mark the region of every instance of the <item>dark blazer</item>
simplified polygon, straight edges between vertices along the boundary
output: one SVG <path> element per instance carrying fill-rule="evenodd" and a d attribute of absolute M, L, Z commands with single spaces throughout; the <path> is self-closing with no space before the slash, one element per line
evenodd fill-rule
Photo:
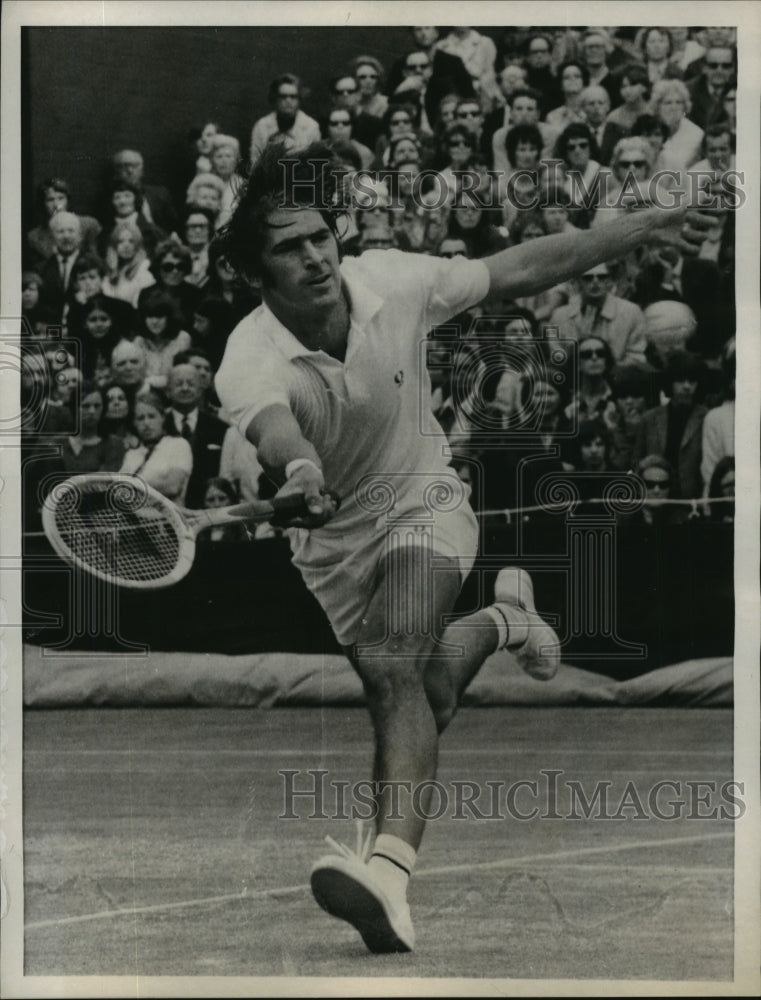
<path fill-rule="evenodd" d="M 55 253 L 42 265 L 39 272 L 44 284 L 41 297 L 45 305 L 55 311 L 60 323 L 63 313 L 64 305 L 67 298 L 74 291 L 73 266 L 79 253 L 77 252 L 69 272 L 69 279 L 65 287 L 61 278 L 58 259 Z"/>
<path fill-rule="evenodd" d="M 172 233 L 177 227 L 177 217 L 170 193 L 164 186 L 145 184 L 142 188 L 143 199 L 147 202 L 151 212 L 153 223 L 160 229 L 167 233 Z"/>
<path fill-rule="evenodd" d="M 599 162 L 606 166 L 610 165 L 613 151 L 617 142 L 628 134 L 627 130 L 620 126 L 611 122 L 607 122 L 604 126 L 602 135 L 602 139 L 598 144 L 600 152 Z"/>
<path fill-rule="evenodd" d="M 702 74 L 687 84 L 691 99 L 691 109 L 687 117 L 698 126 L 705 130 L 708 126 L 725 119 L 723 104 L 724 91 L 716 98 L 709 93 L 706 78 Z"/>
<path fill-rule="evenodd" d="M 678 465 L 676 472 L 678 481 L 672 485 L 671 498 L 696 498 L 702 495 L 703 485 L 700 469 L 702 454 L 702 427 L 707 408 L 701 404 L 695 404 L 687 421 L 680 445 Z M 645 456 L 653 454 L 664 456 L 667 442 L 667 429 L 669 406 L 667 404 L 649 410 L 643 415 L 634 448 L 633 461 L 634 466 Z"/>
<path fill-rule="evenodd" d="M 439 50 L 434 51 L 432 74 L 427 86 L 424 101 L 426 113 L 431 124 L 436 125 L 439 101 L 449 94 L 456 94 L 462 97 L 471 97 L 474 93 L 471 76 L 459 57 Z M 391 101 L 395 90 L 403 80 L 404 57 L 395 62 L 389 74 L 386 90 Z M 395 99 L 399 103 L 404 99 L 400 96 Z"/>
<path fill-rule="evenodd" d="M 186 506 L 192 509 L 202 508 L 206 480 L 219 475 L 219 470 L 222 444 L 229 425 L 215 416 L 199 411 L 195 431 L 190 442 L 193 458 L 193 468 L 187 489 Z M 165 429 L 167 433 L 177 436 L 178 434 L 173 412 L 168 411 L 165 420 Z"/>

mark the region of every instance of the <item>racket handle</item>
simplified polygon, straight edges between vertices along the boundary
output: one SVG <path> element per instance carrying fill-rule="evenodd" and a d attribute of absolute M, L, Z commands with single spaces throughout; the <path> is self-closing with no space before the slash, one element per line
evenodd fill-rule
<path fill-rule="evenodd" d="M 309 510 L 304 498 L 303 494 L 295 494 L 278 498 L 276 497 L 270 501 L 275 512 L 273 516 L 268 519 L 270 524 L 276 527 L 281 526 L 287 526 L 292 519 L 299 517 L 309 517 Z"/>

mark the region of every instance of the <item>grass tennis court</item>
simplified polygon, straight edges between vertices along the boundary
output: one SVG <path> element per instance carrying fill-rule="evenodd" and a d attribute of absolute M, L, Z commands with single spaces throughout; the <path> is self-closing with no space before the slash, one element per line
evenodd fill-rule
<path fill-rule="evenodd" d="M 452 809 L 428 826 L 409 894 L 419 944 L 414 955 L 371 956 L 353 929 L 322 914 L 307 888 L 311 863 L 328 850 L 324 834 L 353 845 L 355 832 L 350 819 L 308 820 L 309 802 L 293 801 L 301 820 L 278 819 L 284 808 L 282 769 L 324 768 L 330 780 L 351 782 L 370 776 L 371 738 L 363 709 L 139 709 L 27 711 L 24 718 L 25 975 L 310 976 L 730 980 L 733 960 L 733 823 L 725 819 L 488 819 L 452 819 Z M 566 782 L 579 781 L 588 796 L 598 780 L 611 781 L 610 801 L 617 805 L 629 780 L 644 800 L 657 780 L 685 781 L 726 781 L 732 778 L 732 712 L 724 710 L 491 708 L 462 710 L 443 738 L 438 780 L 448 789 L 454 781 L 499 782 L 537 781 L 537 796 L 522 788 L 515 809 L 548 811 L 546 771 L 562 771 L 555 811 L 567 817 Z M 332 792 L 322 802 L 326 813 L 338 811 Z M 665 792 L 661 805 L 679 796 Z"/>

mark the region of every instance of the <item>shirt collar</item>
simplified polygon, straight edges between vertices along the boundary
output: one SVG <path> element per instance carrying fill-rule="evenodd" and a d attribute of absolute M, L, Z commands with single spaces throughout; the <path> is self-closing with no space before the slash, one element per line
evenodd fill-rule
<path fill-rule="evenodd" d="M 342 268 L 342 286 L 348 300 L 350 312 L 350 328 L 364 329 L 381 307 L 384 300 L 373 291 L 356 279 L 347 277 Z M 271 336 L 279 351 L 290 361 L 298 357 L 319 355 L 325 352 L 309 350 L 274 314 L 264 301 L 262 307 Z"/>

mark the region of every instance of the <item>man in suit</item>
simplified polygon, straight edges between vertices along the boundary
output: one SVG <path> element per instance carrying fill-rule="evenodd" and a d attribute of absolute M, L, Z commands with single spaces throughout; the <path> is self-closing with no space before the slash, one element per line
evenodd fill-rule
<path fill-rule="evenodd" d="M 707 50 L 700 74 L 687 85 L 691 100 L 691 108 L 688 116 L 690 120 L 703 129 L 725 118 L 723 103 L 724 97 L 731 84 L 735 85 L 734 80 L 736 76 L 736 52 L 733 46 L 713 46 Z"/>
<path fill-rule="evenodd" d="M 610 110 L 610 100 L 608 92 L 602 85 L 587 86 L 580 94 L 580 105 L 587 123 L 593 134 L 600 151 L 599 162 L 607 167 L 610 163 L 613 150 L 617 142 L 626 135 L 626 131 L 620 126 L 606 120 Z"/>
<path fill-rule="evenodd" d="M 612 106 L 618 106 L 621 102 L 619 91 L 615 78 L 608 65 L 608 57 L 612 52 L 613 48 L 608 32 L 602 28 L 589 28 L 582 39 L 581 53 L 583 62 L 588 72 L 590 85 L 598 85 L 604 87 L 608 93 Z"/>
<path fill-rule="evenodd" d="M 413 75 L 405 71 L 412 52 L 424 54 L 427 58 L 429 66 L 424 79 L 416 82 L 423 90 L 423 104 L 430 125 L 435 128 L 438 118 L 438 109 L 440 101 L 449 94 L 455 94 L 461 97 L 469 97 L 474 95 L 472 80 L 460 57 L 436 49 L 439 33 L 435 26 L 417 26 L 410 29 L 413 42 L 411 51 L 395 62 L 390 71 L 387 83 L 387 92 L 396 100 L 408 100 L 410 96 L 408 88 L 415 86 L 416 81 L 408 82 Z M 397 95 L 397 90 L 404 82 L 405 88 Z"/>
<path fill-rule="evenodd" d="M 112 159 L 114 177 L 139 186 L 143 199 L 141 212 L 145 219 L 168 234 L 174 231 L 177 223 L 176 214 L 169 191 L 164 186 L 144 184 L 144 160 L 142 154 L 135 150 L 124 149 L 115 153 Z"/>
<path fill-rule="evenodd" d="M 206 483 L 209 478 L 219 475 L 222 444 L 229 425 L 200 408 L 204 390 L 199 370 L 192 364 L 185 362 L 173 366 L 168 376 L 166 392 L 171 405 L 166 414 L 165 430 L 169 433 L 185 437 L 191 446 L 193 457 L 193 470 L 187 487 L 186 504 L 189 509 L 202 508 Z"/>
<path fill-rule="evenodd" d="M 702 496 L 703 486 L 701 471 L 702 449 L 702 428 L 707 409 L 696 400 L 703 370 L 703 364 L 696 355 L 681 351 L 671 355 L 664 376 L 664 388 L 669 397 L 668 403 L 649 410 L 643 415 L 634 448 L 633 461 L 635 465 L 647 455 L 661 455 L 669 461 L 676 472 L 671 491 L 671 498 L 696 498 Z"/>
<path fill-rule="evenodd" d="M 74 289 L 74 266 L 79 256 L 82 240 L 82 229 L 78 216 L 71 212 L 61 211 L 53 215 L 49 224 L 55 247 L 54 252 L 39 271 L 44 284 L 44 303 L 57 317 L 57 322 L 61 322 L 66 301 Z"/>

